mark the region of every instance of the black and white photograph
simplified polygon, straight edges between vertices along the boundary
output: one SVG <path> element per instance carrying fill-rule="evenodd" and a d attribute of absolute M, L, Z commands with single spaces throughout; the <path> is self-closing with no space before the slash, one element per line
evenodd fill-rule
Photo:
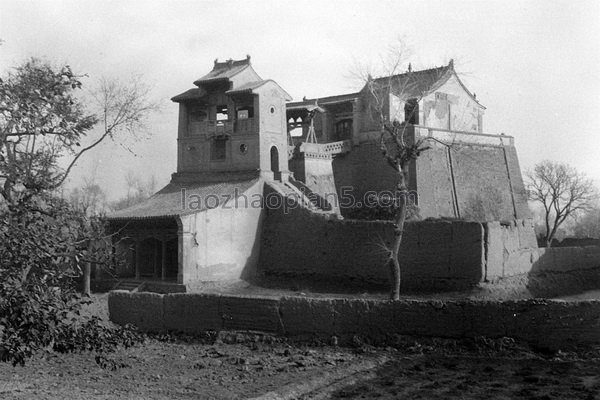
<path fill-rule="evenodd" d="M 600 2 L 593 0 L 446 0 L 308 0 L 296 2 L 269 0 L 0 0 L 0 399 L 250 399 L 254 400 L 381 399 L 475 399 L 600 400 Z"/>

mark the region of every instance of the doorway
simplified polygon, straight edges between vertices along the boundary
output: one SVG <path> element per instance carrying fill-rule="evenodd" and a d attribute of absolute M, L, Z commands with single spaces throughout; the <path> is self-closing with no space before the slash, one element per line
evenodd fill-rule
<path fill-rule="evenodd" d="M 281 173 L 279 167 L 279 155 L 278 150 L 276 146 L 272 146 L 270 150 L 270 156 L 271 170 L 273 173 L 275 181 L 276 180 L 281 180 Z"/>

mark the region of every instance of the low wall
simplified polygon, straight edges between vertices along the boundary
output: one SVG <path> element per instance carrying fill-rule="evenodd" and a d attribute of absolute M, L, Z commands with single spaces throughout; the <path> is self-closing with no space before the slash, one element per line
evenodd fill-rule
<path fill-rule="evenodd" d="M 131 323 L 146 331 L 180 331 L 190 333 L 197 333 L 209 330 L 252 330 L 268 332 L 294 337 L 315 336 L 325 338 L 336 336 L 344 343 L 356 335 L 373 343 L 395 334 L 452 338 L 493 337 L 511 337 L 523 340 L 537 346 L 553 349 L 568 349 L 576 346 L 600 344 L 600 301 L 569 302 L 530 300 L 500 302 L 478 301 L 441 301 L 437 300 L 421 301 L 412 300 L 390 301 L 355 299 L 324 299 L 295 297 L 265 298 L 200 294 L 167 294 L 131 293 L 123 291 L 112 291 L 109 296 L 109 311 L 111 321 L 120 324 Z"/>
<path fill-rule="evenodd" d="M 464 290 L 486 282 L 485 290 L 510 293 L 514 293 L 517 298 L 540 297 L 553 297 L 600 288 L 600 246 L 580 247 L 538 248 L 532 220 L 516 220 L 508 223 L 492 222 L 485 223 L 441 220 L 427 220 L 407 223 L 399 257 L 402 270 L 402 292 L 417 292 Z M 386 250 L 393 239 L 393 223 L 385 221 L 338 220 L 298 208 L 286 210 L 268 210 L 263 228 L 258 275 L 258 284 L 314 290 L 339 291 L 388 288 L 390 281 Z"/>
<path fill-rule="evenodd" d="M 485 282 L 489 282 L 485 289 L 489 291 L 504 291 L 507 295 L 515 297 L 551 297 L 579 293 L 588 290 L 600 288 L 600 247 L 596 246 L 544 248 L 537 248 L 533 225 L 530 220 L 524 220 L 502 225 L 496 221 L 483 224 L 485 230 L 486 254 Z"/>
<path fill-rule="evenodd" d="M 530 272 L 533 264 L 539 258 L 538 253 L 537 241 L 532 220 L 518 220 L 505 224 L 496 221 L 483 223 L 485 234 L 485 241 L 486 245 L 485 250 L 486 261 L 485 276 L 485 281 L 493 281 L 499 278 L 504 278 Z"/>
<path fill-rule="evenodd" d="M 553 239 L 552 243 L 552 247 L 571 247 L 592 246 L 600 246 L 600 238 L 579 238 L 567 237 L 560 241 Z"/>
<path fill-rule="evenodd" d="M 387 221 L 338 220 L 298 208 L 287 210 L 268 210 L 263 226 L 258 274 L 263 283 L 280 279 L 296 282 L 300 285 L 331 284 L 332 288 L 365 287 L 388 287 L 390 278 L 387 262 L 388 253 L 385 249 L 390 247 L 394 236 L 392 223 Z M 481 281 L 484 265 L 484 231 L 480 222 L 436 221 L 407 222 L 399 257 L 402 267 L 402 291 L 455 290 L 471 287 Z"/>

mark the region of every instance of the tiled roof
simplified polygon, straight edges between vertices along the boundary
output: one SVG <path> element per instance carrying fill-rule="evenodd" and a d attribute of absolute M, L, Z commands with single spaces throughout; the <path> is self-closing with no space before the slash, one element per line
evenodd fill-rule
<path fill-rule="evenodd" d="M 234 89 L 228 90 L 227 93 L 240 92 L 247 91 L 251 91 L 265 84 L 269 80 L 260 80 L 258 81 L 248 82 L 240 85 Z"/>
<path fill-rule="evenodd" d="M 179 182 L 172 182 L 144 202 L 108 215 L 107 218 L 113 220 L 130 220 L 177 216 L 193 214 L 216 206 L 221 207 L 227 199 L 233 199 L 240 196 L 260 179 L 256 177 L 252 179 L 218 182 L 199 182 L 195 183 Z"/>
<path fill-rule="evenodd" d="M 391 84 L 395 92 L 400 94 L 406 98 L 419 98 L 435 90 L 441 86 L 446 82 L 453 72 L 453 64 L 451 63 L 445 66 L 418 71 L 413 71 L 387 77 L 376 78 L 372 81 L 377 85 L 384 86 Z"/>
<path fill-rule="evenodd" d="M 207 82 L 219 80 L 224 80 L 229 79 L 242 71 L 251 65 L 250 62 L 250 56 L 247 56 L 247 58 L 242 60 L 230 60 L 223 62 L 219 62 L 215 59 L 214 67 L 209 73 L 198 79 L 193 83 L 196 85 L 200 85 Z"/>
<path fill-rule="evenodd" d="M 189 90 L 188 90 L 170 99 L 174 102 L 183 102 L 189 100 L 199 99 L 203 98 L 206 94 L 207 93 L 204 89 L 200 88 L 194 88 Z"/>
<path fill-rule="evenodd" d="M 291 100 L 291 96 L 282 88 L 274 81 L 270 79 L 262 80 L 250 82 L 245 83 L 240 85 L 233 89 L 228 90 L 226 93 L 229 94 L 252 93 L 256 89 L 268 83 L 272 83 L 278 87 L 284 94 L 287 100 Z"/>
<path fill-rule="evenodd" d="M 475 97 L 465 86 L 459 78 L 454 69 L 454 63 L 451 59 L 448 65 L 419 71 L 411 71 L 401 74 L 385 77 L 377 78 L 373 80 L 374 83 L 383 87 L 387 86 L 391 83 L 395 93 L 401 95 L 404 99 L 415 98 L 420 98 L 435 91 L 443 85 L 454 74 L 458 82 L 468 95 L 478 104 L 480 104 Z"/>

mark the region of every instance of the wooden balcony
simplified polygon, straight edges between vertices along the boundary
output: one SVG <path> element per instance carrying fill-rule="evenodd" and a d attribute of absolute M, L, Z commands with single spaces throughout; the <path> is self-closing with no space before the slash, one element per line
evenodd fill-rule
<path fill-rule="evenodd" d="M 187 136 L 229 136 L 235 134 L 250 134 L 258 132 L 258 122 L 253 118 L 247 118 L 249 119 L 225 120 L 215 120 L 195 121 L 191 121 L 188 126 Z"/>

